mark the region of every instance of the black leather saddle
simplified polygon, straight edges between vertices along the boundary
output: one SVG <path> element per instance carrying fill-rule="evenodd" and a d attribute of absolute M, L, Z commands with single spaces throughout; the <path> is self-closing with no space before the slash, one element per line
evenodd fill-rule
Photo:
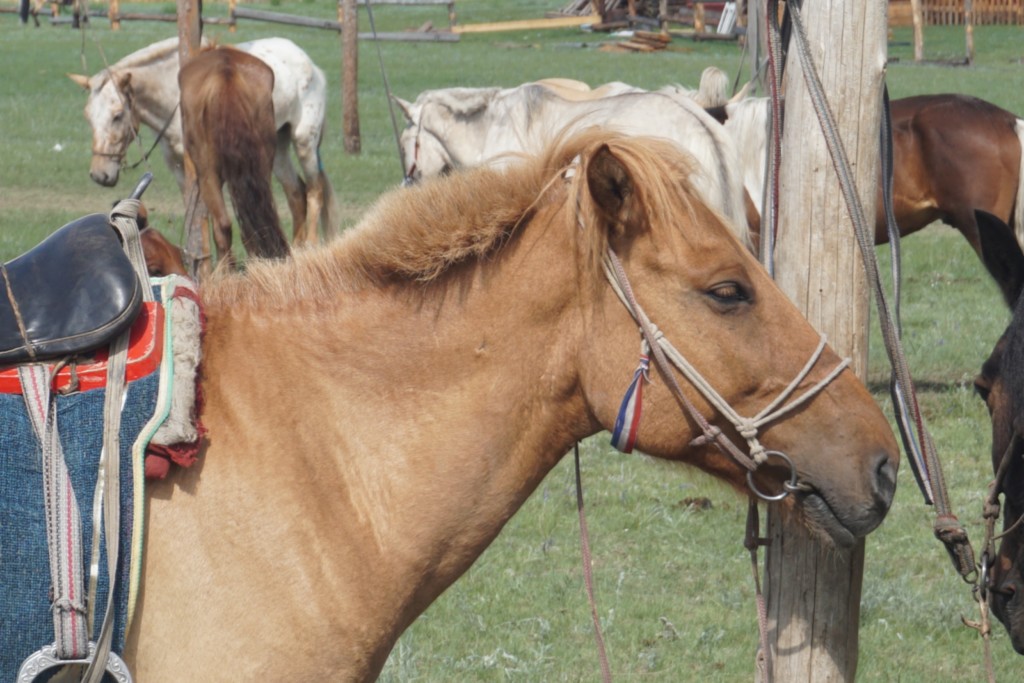
<path fill-rule="evenodd" d="M 0 363 L 5 365 L 46 360 L 85 353 L 106 345 L 129 327 L 141 309 L 142 286 L 115 230 L 111 227 L 105 214 L 92 214 L 79 219 L 59 229 L 30 251 L 6 263 L 0 271 Z"/>

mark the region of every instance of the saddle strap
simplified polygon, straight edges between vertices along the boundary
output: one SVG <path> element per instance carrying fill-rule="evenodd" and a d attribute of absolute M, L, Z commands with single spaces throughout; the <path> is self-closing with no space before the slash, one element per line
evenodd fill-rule
<path fill-rule="evenodd" d="M 120 441 L 121 415 L 127 390 L 126 372 L 129 335 L 126 331 L 111 343 L 107 372 L 107 385 L 104 403 L 104 436 L 93 506 L 94 517 L 92 562 L 90 567 L 88 624 L 92 628 L 98 579 L 99 545 L 99 515 L 102 510 L 109 588 L 104 616 L 96 646 L 96 651 L 82 679 L 83 683 L 100 683 L 106 671 L 113 641 L 118 555 L 120 539 Z M 141 282 L 147 284 L 143 288 L 143 301 L 152 301 L 156 299 L 150 286 L 137 223 L 140 202 L 137 196 L 145 186 L 141 186 L 130 198 L 121 200 L 109 213 L 110 224 L 120 236 L 124 248 Z"/>
<path fill-rule="evenodd" d="M 106 393 L 104 399 L 104 435 L 93 505 L 94 519 L 93 551 L 90 570 L 88 623 L 91 631 L 95 609 L 95 597 L 98 580 L 99 544 L 99 524 L 95 523 L 102 509 L 109 587 L 106 606 L 95 653 L 83 678 L 83 683 L 100 683 L 107 668 L 112 645 L 120 536 L 120 444 L 121 416 L 127 385 L 125 376 L 129 335 L 126 331 L 112 343 L 108 364 Z M 152 288 L 146 287 L 150 294 Z"/>
<path fill-rule="evenodd" d="M 80 551 L 81 519 L 65 461 L 57 428 L 55 399 L 50 389 L 50 372 L 45 365 L 32 364 L 19 367 L 18 371 L 23 387 L 23 395 L 33 428 L 41 444 L 45 516 L 47 532 L 49 561 L 53 594 L 52 599 L 56 656 L 61 659 L 81 659 L 87 655 L 89 637 L 86 614 L 82 555 Z"/>

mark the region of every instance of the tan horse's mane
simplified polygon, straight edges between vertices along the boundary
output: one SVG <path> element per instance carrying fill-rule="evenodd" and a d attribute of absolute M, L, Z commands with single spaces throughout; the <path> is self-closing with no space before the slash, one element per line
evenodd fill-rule
<path fill-rule="evenodd" d="M 680 223 L 680 211 L 691 224 L 699 200 L 688 182 L 694 163 L 691 157 L 658 139 L 632 137 L 595 129 L 556 142 L 543 154 L 503 169 L 473 168 L 442 178 L 431 179 L 416 187 L 392 190 L 378 199 L 358 225 L 324 247 L 298 251 L 287 261 L 249 261 L 245 273 L 217 272 L 203 284 L 203 298 L 209 308 L 288 308 L 302 301 L 328 300 L 340 293 L 393 284 L 407 284 L 423 290 L 449 276 L 459 265 L 491 256 L 519 234 L 517 229 L 541 207 L 562 200 L 562 218 L 580 228 L 580 266 L 598 276 L 609 232 L 595 227 L 609 224 L 587 189 L 585 166 L 573 166 L 578 157 L 586 164 L 597 147 L 605 144 L 631 170 L 635 194 L 629 222 L 669 225 Z"/>

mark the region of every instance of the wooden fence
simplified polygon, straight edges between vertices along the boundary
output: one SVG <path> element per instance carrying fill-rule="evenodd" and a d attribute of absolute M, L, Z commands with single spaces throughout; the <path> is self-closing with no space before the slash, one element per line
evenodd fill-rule
<path fill-rule="evenodd" d="M 1024 0 L 972 0 L 972 24 L 977 25 L 1024 25 Z M 964 21 L 964 0 L 922 0 L 923 23 L 927 26 L 952 25 L 962 25 Z M 910 0 L 889 0 L 889 22 L 891 26 L 908 26 L 912 24 L 911 5 Z"/>

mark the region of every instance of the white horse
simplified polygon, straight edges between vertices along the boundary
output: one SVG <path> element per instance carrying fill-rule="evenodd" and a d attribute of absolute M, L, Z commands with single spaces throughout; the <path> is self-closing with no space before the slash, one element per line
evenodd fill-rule
<path fill-rule="evenodd" d="M 158 136 L 165 160 L 184 191 L 184 148 L 179 104 L 180 94 L 177 77 L 179 67 L 178 38 L 174 37 L 148 46 L 127 56 L 92 77 L 70 74 L 70 78 L 90 92 L 84 115 L 92 127 L 93 139 L 90 177 L 103 186 L 115 186 L 128 148 L 139 132 L 140 124 L 144 124 Z M 321 166 L 319 147 L 323 135 L 327 96 L 325 75 L 297 45 L 285 38 L 268 38 L 235 45 L 271 66 L 275 76 L 273 96 L 278 138 L 273 173 L 282 184 L 293 219 L 295 243 L 316 242 L 318 222 L 327 236 L 336 232 L 340 218 L 332 187 Z M 304 179 L 297 174 L 289 153 L 289 146 L 294 147 Z"/>
<path fill-rule="evenodd" d="M 727 117 L 723 125 L 734 141 L 738 150 L 745 188 L 759 215 L 762 215 L 768 148 L 768 127 L 770 104 L 769 97 L 753 97 L 729 103 L 725 106 Z"/>
<path fill-rule="evenodd" d="M 593 98 L 564 97 L 545 80 L 510 88 L 451 88 L 423 91 L 413 103 L 395 98 L 408 121 L 400 141 L 407 180 L 445 174 L 456 168 L 487 164 L 500 166 L 515 160 L 517 155 L 537 153 L 557 135 L 599 126 L 630 135 L 663 137 L 693 155 L 699 163 L 692 181 L 705 200 L 718 211 L 746 238 L 747 219 L 743 184 L 736 147 L 730 135 L 684 90 L 671 87 L 663 92 L 647 92 L 621 84 L 611 95 Z"/>

